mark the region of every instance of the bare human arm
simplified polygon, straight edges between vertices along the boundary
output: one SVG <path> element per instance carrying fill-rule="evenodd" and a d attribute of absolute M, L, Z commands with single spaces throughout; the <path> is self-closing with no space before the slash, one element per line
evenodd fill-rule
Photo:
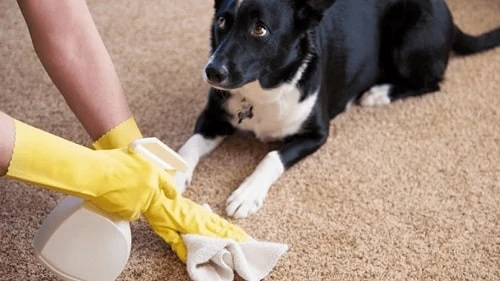
<path fill-rule="evenodd" d="M 42 64 L 53 82 L 64 97 L 70 108 L 75 114 L 93 140 L 97 139 L 111 129 L 132 116 L 131 112 L 125 97 L 115 68 L 90 13 L 85 0 L 73 0 L 69 1 L 51 0 L 36 1 L 28 0 L 18 0 L 18 4 L 26 21 L 32 40 L 34 48 Z"/>

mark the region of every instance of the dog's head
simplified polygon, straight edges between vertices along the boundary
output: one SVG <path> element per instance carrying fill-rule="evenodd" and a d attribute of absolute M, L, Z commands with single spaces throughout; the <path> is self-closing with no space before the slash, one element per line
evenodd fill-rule
<path fill-rule="evenodd" d="M 211 34 L 211 56 L 203 71 L 205 80 L 213 87 L 225 90 L 237 89 L 250 82 L 259 81 L 262 87 L 267 88 L 273 87 L 276 79 L 271 79 L 291 66 L 305 52 L 304 40 L 308 31 L 315 27 L 320 21 L 324 11 L 336 0 L 215 0 L 215 12 Z"/>

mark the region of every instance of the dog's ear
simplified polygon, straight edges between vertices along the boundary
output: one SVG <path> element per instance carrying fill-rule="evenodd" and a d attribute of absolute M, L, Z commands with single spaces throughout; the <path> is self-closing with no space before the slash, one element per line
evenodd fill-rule
<path fill-rule="evenodd" d="M 321 20 L 325 11 L 334 4 L 335 0 L 294 0 L 294 7 L 296 15 L 297 20 L 307 28 L 311 28 L 317 25 Z"/>
<path fill-rule="evenodd" d="M 332 6 L 336 0 L 305 0 L 304 2 L 314 10 L 322 14 L 323 14 L 325 10 L 326 10 Z"/>

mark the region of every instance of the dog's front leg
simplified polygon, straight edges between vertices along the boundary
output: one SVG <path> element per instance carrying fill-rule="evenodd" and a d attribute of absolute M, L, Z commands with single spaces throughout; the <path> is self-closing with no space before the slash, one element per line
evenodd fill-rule
<path fill-rule="evenodd" d="M 300 160 L 316 151 L 326 141 L 328 134 L 328 129 L 319 132 L 297 135 L 285 141 L 280 149 L 269 152 L 259 164 L 254 172 L 248 177 L 244 181 L 232 194 L 228 199 L 226 211 L 229 216 L 233 216 L 239 218 L 245 218 L 256 212 L 261 208 L 271 186 L 285 171 Z"/>
<path fill-rule="evenodd" d="M 178 154 L 187 162 L 188 168 L 186 172 L 178 172 L 174 175 L 174 179 L 176 183 L 177 189 L 182 194 L 190 184 L 192 179 L 193 173 L 200 159 L 211 152 L 223 141 L 225 137 L 221 136 L 211 138 L 207 137 L 200 133 L 196 133 L 191 136 L 183 146 L 179 149 Z"/>
<path fill-rule="evenodd" d="M 197 119 L 193 135 L 187 141 L 178 151 L 179 155 L 188 163 L 188 170 L 185 172 L 177 172 L 174 176 L 178 191 L 182 194 L 190 183 L 195 169 L 200 159 L 211 152 L 222 143 L 225 137 L 234 133 L 235 129 L 229 122 L 226 113 L 222 107 L 223 101 L 215 91 L 211 89 L 209 96 L 208 102 L 206 107 Z"/>

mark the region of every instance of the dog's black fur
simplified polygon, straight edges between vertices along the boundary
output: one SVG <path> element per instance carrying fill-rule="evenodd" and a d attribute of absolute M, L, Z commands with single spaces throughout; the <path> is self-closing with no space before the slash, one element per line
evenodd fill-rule
<path fill-rule="evenodd" d="M 345 110 L 350 102 L 357 99 L 376 85 L 391 84 L 387 97 L 391 101 L 438 91 L 452 51 L 460 55 L 474 54 L 500 45 L 500 28 L 476 37 L 465 34 L 454 23 L 451 14 L 444 0 L 266 0 L 216 0 L 214 21 L 211 30 L 211 58 L 204 71 L 205 79 L 211 86 L 207 105 L 199 117 L 194 132 L 208 139 L 232 134 L 240 129 L 240 125 L 255 118 L 250 110 L 238 118 L 228 108 L 227 103 L 233 94 L 250 83 L 257 81 L 262 89 L 274 89 L 290 82 L 295 77 L 299 78 L 295 87 L 301 92 L 296 103 L 301 103 L 312 95 L 318 94 L 314 104 L 299 126 L 295 130 L 272 134 L 283 142 L 277 152 L 285 170 L 317 150 L 327 139 L 329 132 L 329 121 Z"/>

